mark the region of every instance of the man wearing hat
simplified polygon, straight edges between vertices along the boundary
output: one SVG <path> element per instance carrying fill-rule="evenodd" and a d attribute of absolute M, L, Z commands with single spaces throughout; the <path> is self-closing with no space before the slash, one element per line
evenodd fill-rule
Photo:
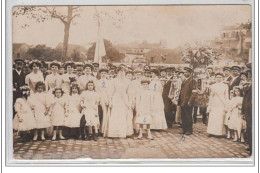
<path fill-rule="evenodd" d="M 230 88 L 230 84 L 232 80 L 232 77 L 230 73 L 231 69 L 230 67 L 224 67 L 223 69 L 224 79 L 224 83 L 228 85 Z"/>
<path fill-rule="evenodd" d="M 21 97 L 20 92 L 20 87 L 24 85 L 25 85 L 25 78 L 26 74 L 24 73 L 23 68 L 25 64 L 25 62 L 21 59 L 18 59 L 14 60 L 15 64 L 14 63 L 13 76 L 13 103 L 15 103 L 16 99 Z M 14 118 L 15 113 L 13 112 L 14 113 L 13 116 Z"/>
<path fill-rule="evenodd" d="M 193 132 L 192 112 L 192 109 L 193 107 L 190 102 L 191 101 L 192 91 L 196 89 L 196 82 L 192 77 L 193 70 L 191 68 L 185 67 L 184 70 L 184 74 L 185 78 L 183 82 L 182 83 L 180 94 L 179 101 L 181 108 L 181 114 L 182 126 L 183 130 L 182 134 L 191 135 Z"/>
<path fill-rule="evenodd" d="M 229 91 L 233 89 L 234 86 L 239 86 L 240 80 L 241 82 L 240 74 L 241 68 L 237 66 L 234 66 L 231 68 L 232 72 L 232 79 L 230 83 Z"/>
<path fill-rule="evenodd" d="M 175 115 L 174 112 L 176 112 L 176 105 L 175 107 L 172 103 L 172 100 L 168 97 L 169 95 L 170 90 L 172 82 L 171 80 L 174 69 L 173 67 L 168 67 L 170 68 L 166 68 L 167 77 L 167 80 L 163 88 L 162 97 L 163 97 L 164 105 L 164 109 L 166 121 L 168 128 L 172 128 L 173 123 L 175 119 Z"/>
<path fill-rule="evenodd" d="M 94 77 L 97 77 L 95 78 L 100 79 L 99 68 L 99 63 L 94 63 L 96 62 L 92 63 L 92 64 L 94 68 L 92 73 Z"/>
<path fill-rule="evenodd" d="M 251 155 L 252 153 L 252 82 L 251 84 L 245 92 L 244 95 L 242 105 L 242 113 L 245 117 L 246 122 L 246 126 L 247 140 L 249 145 L 248 152 L 249 150 Z M 247 66 L 251 71 L 251 64 L 247 64 Z"/>

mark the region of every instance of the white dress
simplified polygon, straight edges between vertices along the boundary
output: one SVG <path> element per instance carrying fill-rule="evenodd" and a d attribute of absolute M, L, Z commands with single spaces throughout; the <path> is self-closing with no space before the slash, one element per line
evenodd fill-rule
<path fill-rule="evenodd" d="M 50 117 L 49 115 L 45 115 L 47 105 L 48 106 L 49 106 L 47 100 L 48 99 L 47 94 L 43 92 L 41 93 L 36 92 L 35 94 L 31 96 L 31 104 L 34 108 L 35 114 L 36 123 L 36 127 L 37 129 L 46 128 L 52 126 L 51 124 Z"/>
<path fill-rule="evenodd" d="M 55 87 L 56 88 L 61 88 L 62 80 L 62 79 L 61 75 L 57 74 L 53 75 L 55 74 L 49 74 L 48 76 L 47 74 L 45 81 L 46 89 L 50 95 L 51 95 Z"/>
<path fill-rule="evenodd" d="M 91 75 L 82 75 L 78 77 L 77 82 L 79 83 L 80 91 L 82 91 L 86 90 L 86 84 L 90 81 L 92 80 L 93 81 L 95 86 L 96 86 L 96 78 Z"/>
<path fill-rule="evenodd" d="M 136 79 L 132 81 L 132 83 L 130 87 L 132 89 L 132 93 L 131 95 L 133 96 L 131 96 L 133 100 L 134 105 L 136 105 L 136 98 L 139 91 L 142 89 L 141 85 L 141 81 L 140 79 Z M 135 122 L 136 122 L 136 113 L 133 119 L 133 125 L 135 130 L 138 131 L 139 127 Z M 136 112 L 136 106 L 135 107 L 135 114 Z"/>
<path fill-rule="evenodd" d="M 35 84 L 40 81 L 44 82 L 44 79 L 43 74 L 40 70 L 36 73 L 32 72 L 27 75 L 26 75 L 25 79 L 25 83 L 29 86 L 31 90 L 31 94 L 33 94 L 35 91 Z"/>
<path fill-rule="evenodd" d="M 63 126 L 64 124 L 65 117 L 65 113 L 66 101 L 67 103 L 66 97 L 63 96 L 59 98 L 55 97 L 53 98 L 51 111 L 51 122 L 53 126 Z"/>
<path fill-rule="evenodd" d="M 23 98 L 18 98 L 15 103 L 14 107 L 16 112 L 17 112 L 14 118 L 13 123 L 13 127 L 15 130 L 22 131 L 26 131 L 34 129 L 36 127 L 36 123 L 34 115 L 31 108 L 31 102 L 29 97 L 28 100 L 26 100 Z M 22 119 L 21 123 L 18 118 L 18 114 L 21 120 Z"/>
<path fill-rule="evenodd" d="M 99 95 L 94 91 L 92 91 L 86 90 L 88 91 L 83 91 L 83 93 L 81 95 L 81 106 L 85 106 L 86 107 L 82 109 L 82 114 L 85 115 L 86 122 L 86 126 L 94 126 L 98 128 L 100 124 L 99 120 L 98 111 L 98 106 L 100 99 Z"/>
<path fill-rule="evenodd" d="M 137 95 L 136 100 L 136 109 L 137 113 L 135 123 L 138 124 L 151 124 L 153 120 L 152 119 L 151 113 L 152 105 L 152 93 L 151 91 L 142 89 Z"/>
<path fill-rule="evenodd" d="M 152 94 L 152 98 L 151 113 L 152 121 L 151 125 L 151 129 L 167 129 L 167 125 L 164 112 L 164 104 L 162 96 L 162 90 L 163 90 L 161 81 L 158 79 L 154 79 L 150 84 L 150 90 Z"/>
<path fill-rule="evenodd" d="M 82 116 L 81 111 L 80 99 L 81 99 L 79 94 L 71 94 L 73 95 L 68 95 L 66 100 L 67 100 L 66 106 L 67 118 L 65 115 L 64 122 L 64 126 L 72 128 L 80 127 L 80 120 Z"/>
<path fill-rule="evenodd" d="M 229 93 L 227 84 L 221 83 L 216 83 L 210 86 L 210 94 L 208 106 L 207 110 L 209 113 L 208 125 L 207 129 L 207 133 L 214 135 L 225 135 L 226 132 L 225 131 L 224 124 L 226 107 L 228 99 L 228 95 Z"/>
<path fill-rule="evenodd" d="M 73 73 L 71 74 L 65 73 L 67 74 L 64 74 L 61 76 L 62 80 L 62 88 L 65 94 L 69 94 L 70 92 L 70 79 L 68 78 L 72 77 L 76 78 L 77 76 L 74 74 Z"/>
<path fill-rule="evenodd" d="M 108 128 L 108 137 L 126 137 L 127 128 L 127 124 L 128 106 L 129 106 L 127 94 L 128 83 L 127 83 L 126 79 L 123 79 L 117 78 L 113 80 L 113 92 L 111 104 L 112 105 Z"/>
<path fill-rule="evenodd" d="M 103 133 L 103 136 L 107 136 L 108 126 L 109 119 L 110 115 L 110 110 L 109 106 L 104 103 L 109 103 L 111 99 L 111 81 L 106 79 L 99 79 L 101 80 L 97 80 L 96 84 L 96 88 L 97 92 L 100 97 L 100 104 L 102 108 L 103 113 L 103 117 L 100 128 L 101 133 Z"/>
<path fill-rule="evenodd" d="M 133 110 L 132 105 L 135 105 L 135 86 L 133 81 L 131 80 L 128 81 L 129 85 L 127 90 L 127 94 L 129 103 L 127 117 L 127 133 L 126 131 L 127 136 L 131 136 L 134 133 L 133 128 L 134 130 L 133 114 Z"/>
<path fill-rule="evenodd" d="M 229 107 L 230 105 L 230 118 L 228 122 L 228 125 L 229 129 L 241 131 L 242 130 L 243 118 L 242 120 L 241 110 L 239 110 L 239 108 L 241 109 L 243 98 L 244 97 L 233 97 L 231 100 Z"/>

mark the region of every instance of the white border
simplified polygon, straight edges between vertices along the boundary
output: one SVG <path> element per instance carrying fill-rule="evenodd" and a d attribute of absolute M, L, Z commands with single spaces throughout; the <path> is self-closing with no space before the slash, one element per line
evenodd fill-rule
<path fill-rule="evenodd" d="M 2 37 L 6 36 L 5 56 L 1 57 L 6 57 L 3 62 L 7 68 L 3 68 L 7 81 L 3 75 L 2 81 L 6 81 L 4 90 L 2 91 L 2 99 L 6 97 L 5 103 L 6 114 L 1 114 L 6 116 L 2 116 L 2 126 L 5 133 L 4 137 L 13 136 L 12 127 L 12 105 L 12 88 L 12 68 L 8 68 L 12 66 L 12 7 L 19 5 L 165 5 L 176 4 L 180 5 L 185 4 L 199 4 L 197 5 L 206 4 L 247 4 L 252 6 L 253 39 L 259 34 L 254 32 L 255 29 L 254 20 L 258 19 L 257 14 L 255 17 L 254 4 L 254 0 L 216 0 L 212 1 L 204 0 L 174 0 L 163 0 L 159 2 L 152 0 L 141 0 L 123 1 L 117 0 L 109 1 L 101 0 L 97 1 L 91 0 L 87 2 L 78 0 L 71 1 L 69 0 L 57 1 L 47 0 L 43 1 L 23 0 L 9 0 L 6 4 L 6 33 Z M 249 158 L 241 159 L 159 159 L 129 159 L 125 160 L 117 159 L 87 160 L 82 161 L 76 160 L 16 160 L 12 159 L 13 150 L 12 137 L 7 140 L 1 145 L 8 146 L 6 149 L 1 151 L 6 151 L 6 157 L 4 160 L 7 166 L 41 166 L 37 164 L 42 164 L 45 166 L 55 166 L 59 165 L 68 166 L 123 166 L 127 165 L 132 166 L 172 166 L 251 166 L 255 165 L 253 157 Z M 255 128 L 255 142 L 258 146 L 258 124 Z M 252 45 L 253 54 L 257 57 L 255 48 L 258 44 L 257 39 Z M 258 147 L 255 148 L 255 161 L 258 161 Z M 258 59 L 253 57 L 254 65 L 258 65 Z M 258 89 L 258 80 L 255 80 L 255 88 Z M 255 101 L 255 105 L 258 105 L 258 100 L 256 97 Z M 259 91 L 255 90 L 255 94 L 257 97 Z M 256 116 L 255 122 L 258 123 L 258 116 Z M 257 73 L 258 68 L 253 70 Z M 257 110 L 254 115 L 258 115 Z M 9 92 L 11 94 L 4 95 Z M 3 125 L 6 121 L 6 126 Z"/>

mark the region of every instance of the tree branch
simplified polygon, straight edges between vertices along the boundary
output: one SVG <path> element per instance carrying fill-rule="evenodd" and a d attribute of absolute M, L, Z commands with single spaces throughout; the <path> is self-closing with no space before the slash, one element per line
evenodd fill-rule
<path fill-rule="evenodd" d="M 68 24 L 69 23 L 76 17 L 79 17 L 80 15 L 81 14 L 76 14 L 72 16 L 70 20 L 69 18 Z"/>
<path fill-rule="evenodd" d="M 52 11 L 47 7 L 45 7 L 47 10 L 51 15 L 51 17 L 59 19 L 65 24 L 68 23 L 63 19 L 65 18 L 57 14 L 54 10 Z"/>

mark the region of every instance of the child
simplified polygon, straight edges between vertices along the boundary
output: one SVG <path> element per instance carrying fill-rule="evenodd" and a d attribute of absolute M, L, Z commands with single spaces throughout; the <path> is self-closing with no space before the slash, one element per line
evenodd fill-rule
<path fill-rule="evenodd" d="M 62 129 L 64 125 L 65 113 L 66 102 L 66 98 L 63 96 L 64 92 L 63 92 L 62 88 L 55 88 L 53 91 L 54 96 L 49 113 L 50 116 L 51 114 L 51 122 L 54 127 L 52 140 L 56 140 L 57 132 L 59 133 L 59 137 L 61 140 L 65 139 L 62 134 Z"/>
<path fill-rule="evenodd" d="M 229 129 L 234 130 L 234 134 L 235 136 L 233 142 L 241 140 L 241 142 L 244 142 L 244 138 L 243 133 L 241 136 L 241 134 L 243 130 L 243 118 L 241 114 L 241 109 L 242 105 L 243 97 L 241 97 L 241 94 L 242 92 L 239 87 L 234 87 L 234 96 L 231 101 L 230 106 L 230 119 L 228 125 Z"/>
<path fill-rule="evenodd" d="M 82 116 L 80 112 L 81 112 L 80 99 L 79 90 L 79 85 L 75 82 L 71 83 L 70 94 L 67 98 L 66 111 L 65 115 L 64 126 L 71 128 L 71 132 L 75 135 L 76 132 L 79 132 L 80 122 L 81 116 Z"/>
<path fill-rule="evenodd" d="M 86 126 L 87 126 L 89 131 L 87 131 L 87 138 L 88 140 L 88 135 L 89 133 L 92 134 L 92 139 L 96 141 L 96 135 L 94 135 L 98 133 L 99 124 L 100 125 L 98 113 L 98 105 L 100 101 L 100 99 L 98 95 L 95 90 L 94 82 L 93 81 L 89 81 L 86 85 L 86 91 L 83 91 L 82 95 L 81 93 L 81 100 L 82 114 L 85 115 L 86 122 Z M 94 131 L 93 133 L 93 129 L 94 127 Z"/>
<path fill-rule="evenodd" d="M 14 129 L 19 131 L 23 142 L 27 142 L 30 141 L 29 136 L 29 131 L 35 128 L 36 121 L 35 120 L 34 114 L 32 110 L 31 103 L 31 101 L 29 97 L 30 93 L 30 89 L 28 86 L 24 85 L 25 86 L 21 86 L 20 89 L 22 97 L 17 99 L 14 106 L 16 114 L 13 121 Z"/>
<path fill-rule="evenodd" d="M 38 137 L 38 130 L 42 131 L 41 132 L 41 140 L 45 141 L 45 137 L 44 135 L 45 129 L 51 126 L 50 118 L 48 114 L 49 107 L 47 104 L 47 99 L 45 91 L 45 83 L 40 81 L 36 83 L 35 88 L 35 94 L 31 96 L 32 104 L 33 109 L 35 113 L 36 124 L 36 128 L 34 132 L 33 142 L 34 141 L 36 141 Z"/>
<path fill-rule="evenodd" d="M 138 139 L 141 139 L 142 137 L 142 132 L 144 128 L 145 125 L 147 130 L 148 135 L 148 139 L 153 140 L 150 129 L 150 125 L 152 121 L 151 113 L 151 109 L 152 99 L 151 100 L 152 95 L 150 91 L 149 90 L 149 86 L 150 82 L 147 78 L 147 80 L 144 79 L 141 81 L 142 89 L 139 93 L 136 98 L 136 109 L 137 113 L 136 122 L 135 122 L 139 127 L 139 134 Z"/>
<path fill-rule="evenodd" d="M 235 91 L 231 90 L 229 96 L 229 100 L 227 102 L 227 110 L 225 116 L 224 124 L 226 131 L 227 135 L 227 139 L 230 139 L 231 137 L 231 131 L 228 127 L 230 117 L 231 113 L 230 107 L 231 105 L 231 101 L 234 96 L 234 92 Z"/>

